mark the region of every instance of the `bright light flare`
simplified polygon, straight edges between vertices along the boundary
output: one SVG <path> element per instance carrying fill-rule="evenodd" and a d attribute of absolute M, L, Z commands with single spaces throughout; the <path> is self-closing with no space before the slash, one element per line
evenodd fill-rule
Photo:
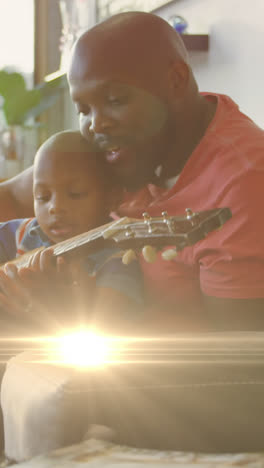
<path fill-rule="evenodd" d="M 80 367 L 99 366 L 105 364 L 109 359 L 110 351 L 108 341 L 107 339 L 92 332 L 86 331 L 80 331 L 63 336 L 58 339 L 58 348 L 59 360 L 68 365 Z"/>

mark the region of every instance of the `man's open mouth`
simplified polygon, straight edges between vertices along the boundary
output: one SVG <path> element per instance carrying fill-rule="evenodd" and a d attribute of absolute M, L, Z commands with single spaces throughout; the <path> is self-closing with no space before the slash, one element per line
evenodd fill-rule
<path fill-rule="evenodd" d="M 105 158 L 108 163 L 114 163 L 118 162 L 121 156 L 121 147 L 115 146 L 117 147 L 114 147 L 110 148 L 105 151 Z"/>

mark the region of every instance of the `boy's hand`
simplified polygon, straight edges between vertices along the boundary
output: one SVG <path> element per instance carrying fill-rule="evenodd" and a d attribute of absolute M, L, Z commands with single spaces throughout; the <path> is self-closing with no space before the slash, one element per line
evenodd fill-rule
<path fill-rule="evenodd" d="M 18 269 L 15 264 L 7 264 L 3 270 L 0 270 L 0 286 L 1 290 L 0 295 L 0 304 L 3 314 L 3 309 L 7 314 L 8 316 L 12 316 L 20 320 L 24 318 L 29 319 L 34 321 L 34 317 L 37 309 L 40 313 L 40 303 L 33 297 L 32 290 L 19 278 Z M 30 315 L 34 314 L 34 316 Z"/>
<path fill-rule="evenodd" d="M 44 283 L 45 286 L 54 287 L 54 281 L 59 282 L 59 284 L 70 284 L 75 280 L 74 275 L 78 273 L 79 264 L 68 263 L 61 257 L 54 257 L 52 246 L 50 248 L 38 251 L 33 254 L 30 259 L 28 268 L 19 268 L 18 273 L 19 277 L 29 281 L 39 282 L 39 286 Z M 7 264 L 7 268 L 9 268 L 9 264 Z"/>
<path fill-rule="evenodd" d="M 19 268 L 13 263 L 7 263 L 4 267 L 4 271 L 0 269 L 0 304 L 7 313 L 19 318 L 26 318 L 36 323 L 40 320 L 44 323 L 52 323 L 60 321 L 73 322 L 78 316 L 76 310 L 82 302 L 82 293 L 80 285 L 82 284 L 83 274 L 82 269 L 78 263 L 66 263 L 63 258 L 59 257 L 55 260 L 53 254 L 53 249 L 50 248 L 33 254 L 30 263 L 30 267 L 23 267 Z M 90 284 L 85 276 L 85 291 Z M 86 296 L 86 308 L 87 306 L 87 294 Z"/>

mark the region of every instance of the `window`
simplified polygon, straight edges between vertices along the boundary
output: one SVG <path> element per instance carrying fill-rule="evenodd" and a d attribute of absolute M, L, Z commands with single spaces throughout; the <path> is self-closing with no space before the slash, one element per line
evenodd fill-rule
<path fill-rule="evenodd" d="M 105 18 L 120 12 L 132 10 L 144 11 L 148 12 L 156 9 L 167 3 L 171 3 L 164 0 L 97 0 L 97 7 L 98 19 L 101 20 Z"/>
<path fill-rule="evenodd" d="M 34 66 L 34 0 L 0 0 L 0 41 L 1 45 L 0 62 L 0 69 L 5 68 L 23 73 L 27 82 L 31 84 L 33 80 Z"/>

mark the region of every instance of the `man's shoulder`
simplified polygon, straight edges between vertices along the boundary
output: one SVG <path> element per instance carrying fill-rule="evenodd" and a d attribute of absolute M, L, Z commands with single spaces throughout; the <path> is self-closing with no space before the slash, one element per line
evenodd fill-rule
<path fill-rule="evenodd" d="M 241 112 L 237 104 L 228 96 L 212 94 L 208 93 L 208 95 L 216 96 L 218 101 L 217 109 L 214 117 L 204 137 L 199 144 L 190 160 L 193 164 L 188 164 L 188 169 L 192 170 L 196 169 L 196 173 L 203 173 L 205 178 L 213 177 L 214 183 L 226 181 L 231 177 L 233 185 L 235 179 L 251 175 L 252 170 L 263 173 L 264 169 L 264 162 L 263 158 L 264 150 L 264 130 L 256 125 L 248 116 Z"/>
<path fill-rule="evenodd" d="M 221 137 L 222 134 L 226 138 L 234 138 L 243 139 L 244 142 L 248 140 L 253 142 L 257 139 L 262 141 L 264 145 L 264 130 L 257 125 L 249 116 L 242 112 L 237 103 L 230 97 L 224 94 L 208 93 L 200 93 L 206 98 L 211 99 L 213 98 L 217 100 L 217 109 L 214 118 L 208 128 L 208 134 L 213 133 Z"/>

